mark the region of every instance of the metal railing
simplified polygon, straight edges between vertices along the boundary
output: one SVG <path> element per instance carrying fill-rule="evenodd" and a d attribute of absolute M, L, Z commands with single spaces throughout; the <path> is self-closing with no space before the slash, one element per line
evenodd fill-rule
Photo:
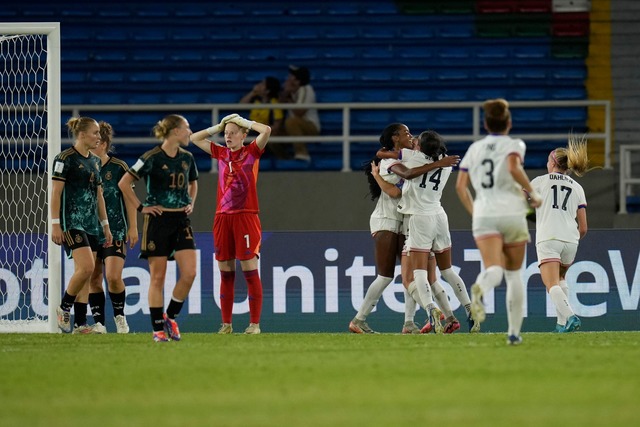
<path fill-rule="evenodd" d="M 190 111 L 211 111 L 211 123 L 218 123 L 222 111 L 243 111 L 258 108 L 269 109 L 314 108 L 321 110 L 340 110 L 342 114 L 342 131 L 340 135 L 325 135 L 300 137 L 276 136 L 270 138 L 270 143 L 305 142 L 334 143 L 342 143 L 342 172 L 350 172 L 350 144 L 354 142 L 377 142 L 380 135 L 351 135 L 351 112 L 359 110 L 396 110 L 400 109 L 431 110 L 445 109 L 464 110 L 472 110 L 472 134 L 442 134 L 449 142 L 471 142 L 483 137 L 483 127 L 481 117 L 482 102 L 413 102 L 405 103 L 393 102 L 371 103 L 325 103 L 303 104 L 261 104 L 257 107 L 256 104 L 135 104 L 122 105 L 118 104 L 66 105 L 61 106 L 63 111 L 71 111 L 74 116 L 94 112 L 124 112 L 128 111 L 143 112 L 172 112 L 186 115 Z M 604 132 L 584 134 L 586 140 L 604 140 L 604 168 L 611 169 L 611 103 L 607 100 L 579 100 L 577 101 L 509 101 L 511 110 L 519 108 L 564 108 L 597 106 L 605 109 L 603 128 Z M 564 133 L 511 134 L 514 137 L 521 138 L 526 141 L 557 140 L 566 142 L 570 128 Z M 113 142 L 158 143 L 152 138 L 132 138 L 126 137 Z M 380 130 L 388 123 L 380 123 Z M 150 122 L 149 129 L 154 125 Z"/>
<path fill-rule="evenodd" d="M 640 153 L 640 146 L 634 145 L 621 145 L 619 148 L 619 198 L 619 214 L 627 214 L 627 196 L 633 195 L 631 188 L 632 185 L 640 185 L 640 171 L 637 177 L 633 177 L 632 166 L 632 152 L 636 151 Z"/>

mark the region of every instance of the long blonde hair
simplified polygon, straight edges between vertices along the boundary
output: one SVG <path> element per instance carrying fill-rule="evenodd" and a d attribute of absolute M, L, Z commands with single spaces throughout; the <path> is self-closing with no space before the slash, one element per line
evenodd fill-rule
<path fill-rule="evenodd" d="M 568 143 L 567 147 L 559 148 L 552 151 L 551 155 L 556 165 L 560 169 L 566 174 L 574 173 L 581 178 L 585 173 L 597 168 L 598 167 L 589 168 L 589 163 L 586 137 L 577 138 L 574 134 L 569 134 Z"/>

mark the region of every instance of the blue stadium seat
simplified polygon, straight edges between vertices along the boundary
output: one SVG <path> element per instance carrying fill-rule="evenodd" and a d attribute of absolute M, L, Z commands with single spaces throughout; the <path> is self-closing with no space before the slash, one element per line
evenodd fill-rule
<path fill-rule="evenodd" d="M 321 79 L 325 81 L 352 81 L 355 79 L 353 71 L 341 69 L 332 69 L 327 71 L 322 74 Z"/>
<path fill-rule="evenodd" d="M 555 100 L 581 100 L 588 99 L 586 90 L 583 86 L 578 88 L 569 88 L 551 89 L 550 92 L 551 98 Z"/>
<path fill-rule="evenodd" d="M 415 25 L 413 26 L 404 26 L 400 28 L 399 34 L 401 38 L 415 40 L 430 39 L 434 37 L 434 33 L 433 29 L 425 25 Z"/>
<path fill-rule="evenodd" d="M 359 54 L 359 49 L 355 48 L 348 47 L 344 48 L 332 46 L 328 46 L 323 52 L 323 57 L 329 59 L 338 59 L 343 60 L 348 59 L 352 59 L 356 58 Z"/>
<path fill-rule="evenodd" d="M 469 95 L 467 89 L 439 89 L 435 91 L 435 101 L 450 102 L 456 102 L 469 100 Z"/>
<path fill-rule="evenodd" d="M 443 59 L 450 60 L 462 60 L 471 58 L 473 55 L 472 50 L 465 47 L 458 46 L 454 47 L 449 47 L 443 48 L 438 51 L 438 57 Z"/>
<path fill-rule="evenodd" d="M 383 60 L 381 61 L 392 59 L 394 56 L 394 52 L 391 50 L 378 47 L 371 47 L 363 49 L 361 54 L 362 58 L 366 59 Z"/>
<path fill-rule="evenodd" d="M 377 87 L 369 90 L 359 92 L 356 96 L 356 101 L 365 102 L 390 102 L 393 98 L 394 93 L 393 89 L 390 89 L 381 87 Z"/>
<path fill-rule="evenodd" d="M 101 42 L 124 42 L 130 39 L 130 35 L 128 31 L 115 28 L 108 28 L 95 31 L 94 39 Z"/>
<path fill-rule="evenodd" d="M 333 40 L 350 40 L 355 39 L 359 36 L 357 30 L 352 27 L 345 27 L 341 26 L 339 27 L 330 27 L 325 30 L 325 38 Z"/>
<path fill-rule="evenodd" d="M 511 57 L 511 51 L 508 47 L 500 46 L 492 46 L 488 47 L 483 47 L 475 49 L 474 53 L 476 58 L 484 60 L 500 61 L 505 60 Z"/>
<path fill-rule="evenodd" d="M 89 104 L 122 104 L 125 96 L 121 93 L 108 92 L 104 93 L 97 91 L 93 91 L 87 98 Z"/>
<path fill-rule="evenodd" d="M 362 36 L 366 39 L 393 39 L 398 35 L 394 29 L 382 26 L 366 26 L 362 31 Z"/>
<path fill-rule="evenodd" d="M 586 68 L 583 66 L 579 68 L 570 68 L 572 69 L 564 68 L 557 68 L 552 71 L 551 75 L 554 80 L 565 81 L 570 81 L 572 80 L 581 82 L 585 80 L 587 76 Z"/>
<path fill-rule="evenodd" d="M 423 82 L 427 81 L 431 79 L 430 71 L 426 69 L 418 68 L 407 68 L 400 70 L 397 74 L 397 79 L 404 82 Z"/>
<path fill-rule="evenodd" d="M 320 35 L 317 28 L 310 26 L 306 27 L 302 27 L 294 28 L 288 30 L 284 32 L 286 38 L 290 40 L 299 41 L 303 41 L 319 39 Z"/>
<path fill-rule="evenodd" d="M 174 72 L 168 73 L 168 81 L 173 82 L 179 82 L 183 83 L 190 82 L 198 82 L 202 80 L 201 72 L 184 71 L 186 72 Z"/>
<path fill-rule="evenodd" d="M 201 41 L 205 40 L 206 36 L 206 32 L 201 29 L 197 28 L 183 28 L 179 29 L 172 30 L 170 36 L 171 40 L 182 42 L 194 42 Z"/>
<path fill-rule="evenodd" d="M 522 68 L 515 71 L 514 72 L 513 76 L 515 80 L 526 81 L 545 81 L 547 78 L 547 71 L 544 69 Z"/>
<path fill-rule="evenodd" d="M 121 51 L 111 50 L 98 50 L 93 57 L 96 61 L 101 62 L 123 62 L 127 60 L 127 57 L 125 53 Z"/>
<path fill-rule="evenodd" d="M 89 80 L 94 83 L 121 83 L 125 81 L 125 77 L 123 72 L 98 71 L 96 72 L 89 73 Z"/>
<path fill-rule="evenodd" d="M 164 30 L 149 28 L 139 28 L 132 32 L 132 36 L 134 41 L 141 42 L 163 42 L 169 39 L 168 30 Z"/>
<path fill-rule="evenodd" d="M 130 104 L 160 104 L 162 100 L 161 94 L 157 93 L 130 93 L 127 97 L 127 102 Z"/>
<path fill-rule="evenodd" d="M 218 83 L 222 82 L 231 83 L 236 82 L 241 80 L 242 75 L 237 71 L 230 71 L 226 70 L 224 71 L 216 70 L 212 70 L 208 72 L 206 78 L 208 82 L 214 82 Z"/>
<path fill-rule="evenodd" d="M 134 72 L 129 74 L 129 81 L 136 83 L 158 83 L 164 81 L 163 73 L 153 71 L 155 72 Z"/>
<path fill-rule="evenodd" d="M 513 90 L 511 97 L 514 100 L 543 100 L 547 98 L 546 91 L 544 88 L 519 88 Z"/>
<path fill-rule="evenodd" d="M 132 60 L 136 62 L 148 63 L 149 62 L 161 62 L 166 60 L 166 56 L 164 51 L 158 51 L 147 49 L 143 50 L 136 50 L 130 53 Z"/>
<path fill-rule="evenodd" d="M 365 69 L 360 72 L 359 75 L 360 80 L 370 82 L 390 82 L 393 78 L 392 74 L 390 70 L 380 69 Z"/>
<path fill-rule="evenodd" d="M 250 26 L 247 30 L 246 36 L 251 40 L 258 41 L 277 41 L 281 39 L 281 34 L 279 28 L 270 27 L 266 27 Z"/>
<path fill-rule="evenodd" d="M 196 62 L 204 60 L 203 52 L 201 49 L 197 50 L 188 50 L 184 49 L 182 50 L 173 52 L 168 56 L 171 60 L 179 63 L 187 61 Z"/>
<path fill-rule="evenodd" d="M 353 102 L 355 97 L 354 90 L 350 89 L 343 90 L 337 89 L 331 89 L 327 90 L 317 91 L 316 97 L 318 102 L 334 103 L 349 102 Z"/>
<path fill-rule="evenodd" d="M 396 54 L 399 58 L 408 59 L 425 59 L 432 58 L 436 52 L 432 49 L 425 46 L 415 46 L 408 48 L 402 47 L 397 50 Z"/>
<path fill-rule="evenodd" d="M 433 95 L 431 91 L 427 89 L 421 89 L 418 88 L 414 89 L 407 89 L 399 90 L 397 96 L 397 101 L 404 102 L 429 102 L 433 100 Z"/>
<path fill-rule="evenodd" d="M 438 70 L 436 74 L 436 78 L 441 81 L 469 81 L 470 77 L 469 71 L 465 69 L 444 69 L 442 70 Z"/>

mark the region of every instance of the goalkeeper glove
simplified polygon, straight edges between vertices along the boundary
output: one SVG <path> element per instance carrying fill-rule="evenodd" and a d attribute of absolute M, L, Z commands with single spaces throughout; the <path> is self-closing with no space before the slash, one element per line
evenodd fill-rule
<path fill-rule="evenodd" d="M 222 120 L 218 124 L 211 127 L 207 128 L 207 131 L 211 137 L 221 132 L 224 128 L 225 124 L 235 117 L 239 117 L 239 115 L 235 113 L 226 116 L 222 118 Z"/>
<path fill-rule="evenodd" d="M 229 122 L 234 123 L 242 128 L 245 128 L 250 130 L 255 122 L 253 121 L 248 120 L 240 116 L 238 116 L 229 120 Z"/>

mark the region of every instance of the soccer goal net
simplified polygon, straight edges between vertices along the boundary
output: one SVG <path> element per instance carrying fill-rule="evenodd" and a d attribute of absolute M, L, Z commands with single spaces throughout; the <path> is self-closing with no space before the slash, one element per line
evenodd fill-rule
<path fill-rule="evenodd" d="M 49 206 L 50 190 L 50 164 L 56 154 L 60 152 L 61 125 L 60 110 L 60 38 L 59 23 L 0 23 L 0 259 L 0 332 L 56 332 L 55 309 L 61 298 L 61 249 L 50 241 Z"/>

